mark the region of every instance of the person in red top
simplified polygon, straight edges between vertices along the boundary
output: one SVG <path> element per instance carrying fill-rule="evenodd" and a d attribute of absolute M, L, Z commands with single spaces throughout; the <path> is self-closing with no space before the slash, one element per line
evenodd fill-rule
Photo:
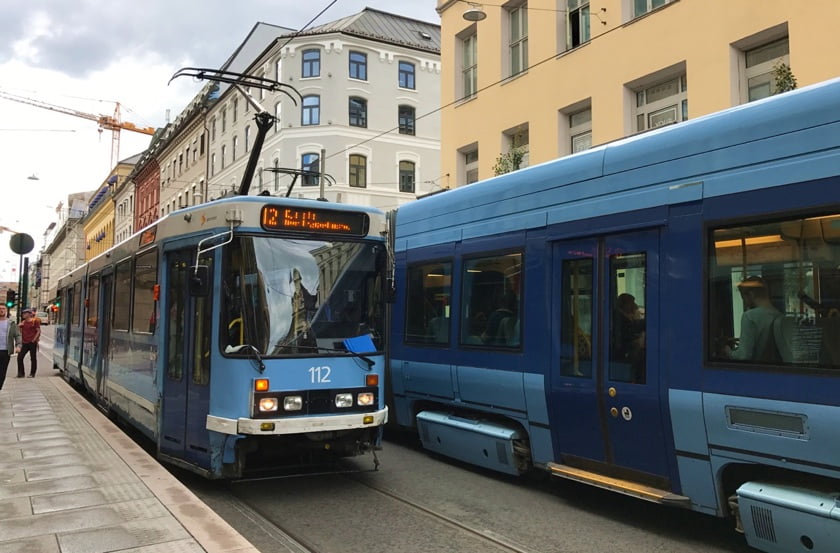
<path fill-rule="evenodd" d="M 20 325 L 22 344 L 17 360 L 18 368 L 17 378 L 21 378 L 25 376 L 24 365 L 24 358 L 28 351 L 30 356 L 30 378 L 34 378 L 37 370 L 37 350 L 41 332 L 40 329 L 40 320 L 35 315 L 34 310 L 27 308 L 22 311 L 23 322 Z"/>

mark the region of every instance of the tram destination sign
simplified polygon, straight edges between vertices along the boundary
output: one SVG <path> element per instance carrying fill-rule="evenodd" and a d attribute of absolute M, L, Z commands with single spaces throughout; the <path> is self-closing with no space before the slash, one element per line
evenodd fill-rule
<path fill-rule="evenodd" d="M 317 208 L 302 208 L 272 205 L 266 205 L 262 207 L 260 219 L 262 228 L 266 230 L 308 234 L 346 235 L 362 237 L 367 235 L 369 228 L 369 215 L 363 212 L 345 211 Z"/>

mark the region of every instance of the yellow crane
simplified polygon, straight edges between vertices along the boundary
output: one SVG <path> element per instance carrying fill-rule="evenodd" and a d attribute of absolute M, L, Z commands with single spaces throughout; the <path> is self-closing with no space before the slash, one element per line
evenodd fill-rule
<path fill-rule="evenodd" d="M 120 113 L 120 104 L 115 102 L 114 115 L 99 115 L 88 113 L 78 110 L 48 103 L 40 100 L 17 95 L 0 90 L 0 98 L 22 103 L 49 110 L 98 122 L 100 134 L 103 130 L 112 130 L 111 161 L 111 168 L 115 167 L 119 160 L 119 150 L 120 130 L 126 130 L 149 135 L 153 135 L 157 130 L 153 127 L 141 127 L 133 123 L 121 120 Z"/>

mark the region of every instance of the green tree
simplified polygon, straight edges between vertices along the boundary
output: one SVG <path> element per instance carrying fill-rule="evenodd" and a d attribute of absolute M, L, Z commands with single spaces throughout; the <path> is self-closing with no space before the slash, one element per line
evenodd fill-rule
<path fill-rule="evenodd" d="M 524 158 L 524 153 L 523 149 L 516 147 L 512 147 L 508 152 L 499 155 L 493 168 L 494 174 L 497 176 L 520 169 L 521 164 Z"/>
<path fill-rule="evenodd" d="M 797 81 L 790 67 L 785 63 L 780 61 L 775 64 L 772 71 L 773 71 L 775 90 L 774 94 L 778 94 L 796 89 L 797 87 Z"/>

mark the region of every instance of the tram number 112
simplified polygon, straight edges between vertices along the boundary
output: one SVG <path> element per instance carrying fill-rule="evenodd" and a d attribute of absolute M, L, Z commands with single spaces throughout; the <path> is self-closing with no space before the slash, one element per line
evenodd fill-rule
<path fill-rule="evenodd" d="M 309 371 L 312 383 L 331 383 L 330 377 L 331 369 L 329 366 L 319 366 L 317 367 L 310 367 Z"/>

